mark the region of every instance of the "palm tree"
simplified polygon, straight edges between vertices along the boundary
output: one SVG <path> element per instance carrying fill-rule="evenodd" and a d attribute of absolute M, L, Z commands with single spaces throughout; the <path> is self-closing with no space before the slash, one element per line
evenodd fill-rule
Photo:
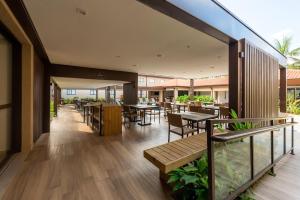
<path fill-rule="evenodd" d="M 290 48 L 292 41 L 292 37 L 290 36 L 282 36 L 284 37 L 280 40 L 276 39 L 275 42 L 275 48 L 284 55 L 288 58 L 288 62 L 289 68 L 300 68 L 300 47 L 290 50 Z"/>

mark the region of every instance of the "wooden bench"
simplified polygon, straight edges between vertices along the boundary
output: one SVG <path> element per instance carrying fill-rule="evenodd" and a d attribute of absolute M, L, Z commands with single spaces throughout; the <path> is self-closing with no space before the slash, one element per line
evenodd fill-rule
<path fill-rule="evenodd" d="M 191 162 L 199 158 L 206 152 L 207 148 L 207 137 L 206 133 L 199 133 L 201 134 L 191 136 L 187 138 L 181 139 L 165 144 L 148 149 L 144 151 L 144 157 L 157 167 L 159 168 L 160 172 L 160 176 L 163 180 L 167 178 L 167 173 L 175 169 Z"/>

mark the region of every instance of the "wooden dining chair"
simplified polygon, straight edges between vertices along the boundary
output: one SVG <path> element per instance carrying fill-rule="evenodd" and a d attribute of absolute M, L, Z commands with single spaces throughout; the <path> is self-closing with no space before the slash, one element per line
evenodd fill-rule
<path fill-rule="evenodd" d="M 199 107 L 197 112 L 206 114 L 215 115 L 215 111 L 212 109 L 207 109 Z M 206 123 L 204 122 L 197 122 L 199 123 L 198 126 L 200 130 L 205 130 L 206 128 Z M 198 125 L 196 124 L 194 124 L 194 127 Z"/>
<path fill-rule="evenodd" d="M 190 105 L 189 107 L 189 111 L 192 112 L 199 112 L 199 110 L 201 107 L 202 106 Z"/>
<path fill-rule="evenodd" d="M 136 121 L 138 117 L 138 115 L 137 111 L 130 108 L 131 107 L 127 105 L 123 105 L 123 111 L 124 125 L 126 128 L 126 123 L 128 128 L 130 127 L 130 123 L 132 120 Z M 126 120 L 127 118 L 127 122 Z"/>
<path fill-rule="evenodd" d="M 220 111 L 220 118 L 223 119 L 228 119 L 230 115 L 230 112 L 228 107 L 221 106 L 219 107 Z"/>
<path fill-rule="evenodd" d="M 197 130 L 190 128 L 189 128 L 187 124 L 185 125 L 183 125 L 182 119 L 181 115 L 171 113 L 167 113 L 168 121 L 168 142 L 170 142 L 170 133 L 174 133 L 181 136 L 183 139 L 184 135 L 188 135 L 187 136 L 191 133 L 192 134 L 195 132 L 197 132 Z"/>
<path fill-rule="evenodd" d="M 170 102 L 165 102 L 164 105 L 164 115 L 166 119 L 167 114 L 169 113 L 173 113 L 174 111 L 174 110 Z"/>

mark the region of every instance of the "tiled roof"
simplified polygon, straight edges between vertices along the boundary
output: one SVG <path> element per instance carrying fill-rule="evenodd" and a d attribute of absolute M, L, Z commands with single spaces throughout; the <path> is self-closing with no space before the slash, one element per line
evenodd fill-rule
<path fill-rule="evenodd" d="M 219 86 L 228 85 L 228 76 L 224 76 L 224 77 L 209 79 L 199 79 L 194 81 L 194 87 L 207 86 Z"/>
<path fill-rule="evenodd" d="M 300 79 L 300 70 L 294 69 L 288 69 L 287 72 L 287 79 Z"/>
<path fill-rule="evenodd" d="M 200 87 L 219 86 L 224 86 L 228 85 L 228 76 L 224 76 L 219 78 L 205 79 L 198 79 L 194 80 L 194 87 Z M 190 80 L 186 79 L 171 79 L 167 81 L 166 82 L 159 85 L 153 86 L 151 87 L 189 87 L 190 85 Z M 300 79 L 300 70 L 294 69 L 288 69 L 287 72 L 287 78 L 288 80 L 293 79 Z"/>
<path fill-rule="evenodd" d="M 182 79 L 173 79 L 166 81 L 166 82 L 159 85 L 157 86 L 166 87 L 189 87 L 190 85 L 190 80 Z"/>

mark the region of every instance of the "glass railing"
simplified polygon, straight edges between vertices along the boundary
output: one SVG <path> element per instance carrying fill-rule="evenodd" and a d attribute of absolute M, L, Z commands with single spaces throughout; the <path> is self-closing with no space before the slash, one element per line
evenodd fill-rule
<path fill-rule="evenodd" d="M 289 123 L 287 118 L 271 118 L 265 119 L 261 118 L 259 119 L 238 119 L 208 120 L 207 123 L 207 129 L 209 176 L 209 199 L 215 199 L 219 200 L 224 199 L 234 199 L 243 192 L 262 176 L 270 170 L 273 170 L 274 165 L 287 153 L 293 153 L 294 143 L 294 123 L 293 118 Z M 230 130 L 216 131 L 215 126 L 222 124 L 229 124 L 229 128 L 234 123 L 251 123 L 255 128 L 233 131 Z"/>

